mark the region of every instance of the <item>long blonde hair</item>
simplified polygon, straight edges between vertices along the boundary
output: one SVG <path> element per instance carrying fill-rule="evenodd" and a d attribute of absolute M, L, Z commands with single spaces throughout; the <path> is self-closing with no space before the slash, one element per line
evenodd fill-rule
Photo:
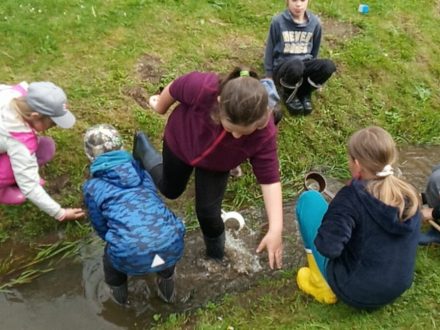
<path fill-rule="evenodd" d="M 11 103 L 12 106 L 15 110 L 23 119 L 27 121 L 31 119 L 31 113 L 35 112 L 28 104 L 26 101 L 25 97 L 21 96 L 23 97 L 19 97 L 12 100 Z"/>
<path fill-rule="evenodd" d="M 390 134 L 382 128 L 376 126 L 372 126 L 360 130 L 354 133 L 349 140 L 348 145 L 348 150 L 351 157 L 359 162 L 359 163 L 365 170 L 374 175 L 373 179 L 369 180 L 366 186 L 366 190 L 372 195 L 386 204 L 398 208 L 400 220 L 404 221 L 410 218 L 418 211 L 419 205 L 418 194 L 413 186 L 394 175 L 378 176 L 377 174 L 383 171 L 387 165 L 394 166 L 398 159 L 398 152 L 394 141 Z"/>

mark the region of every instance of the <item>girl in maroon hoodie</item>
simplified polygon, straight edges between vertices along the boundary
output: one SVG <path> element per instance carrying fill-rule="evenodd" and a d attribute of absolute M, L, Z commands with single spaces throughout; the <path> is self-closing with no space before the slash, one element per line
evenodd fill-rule
<path fill-rule="evenodd" d="M 221 216 L 221 207 L 230 171 L 246 160 L 250 161 L 254 173 L 261 187 L 265 206 L 269 222 L 269 229 L 257 249 L 257 253 L 267 248 L 270 267 L 281 267 L 282 257 L 282 240 L 281 236 L 283 224 L 282 207 L 282 197 L 276 139 L 276 130 L 271 111 L 268 107 L 268 95 L 255 72 L 236 67 L 224 80 L 214 73 L 191 72 L 178 78 L 165 87 L 161 94 L 150 98 L 150 104 L 157 113 L 165 114 L 174 103 L 178 102 L 168 119 L 165 130 L 162 157 L 153 148 L 144 134 L 138 132 L 134 148 L 135 157 L 141 159 L 144 166 L 151 174 L 161 193 L 168 198 L 174 199 L 180 196 L 184 191 L 192 172 L 195 171 L 196 205 L 196 213 L 204 238 L 207 256 L 216 259 L 223 259 L 225 241 L 224 226 Z"/>

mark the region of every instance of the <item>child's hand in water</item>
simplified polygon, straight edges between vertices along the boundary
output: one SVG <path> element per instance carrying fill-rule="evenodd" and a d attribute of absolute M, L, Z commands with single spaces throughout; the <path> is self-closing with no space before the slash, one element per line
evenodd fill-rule
<path fill-rule="evenodd" d="M 159 99 L 159 95 L 154 95 L 149 98 L 149 103 L 150 107 L 154 110 L 156 110 L 156 107 Z"/>
<path fill-rule="evenodd" d="M 58 221 L 66 221 L 77 220 L 85 216 L 85 212 L 80 208 L 68 208 L 64 209 L 65 212 L 63 218 Z"/>
<path fill-rule="evenodd" d="M 270 230 L 264 237 L 260 243 L 258 247 L 256 252 L 259 253 L 266 249 L 267 249 L 269 261 L 269 265 L 272 270 L 275 266 L 279 270 L 282 266 L 282 254 L 283 250 L 282 239 L 281 234 L 273 233 Z"/>

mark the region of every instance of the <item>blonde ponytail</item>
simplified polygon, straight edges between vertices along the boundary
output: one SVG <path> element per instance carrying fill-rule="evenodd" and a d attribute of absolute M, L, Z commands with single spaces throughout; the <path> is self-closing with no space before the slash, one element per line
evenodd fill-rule
<path fill-rule="evenodd" d="M 393 166 L 397 161 L 398 155 L 397 149 L 394 141 L 389 133 L 380 127 L 372 126 L 360 130 L 354 133 L 351 137 L 348 144 L 348 149 L 351 157 L 357 160 L 365 170 L 374 175 L 373 179 L 369 180 L 366 186 L 366 190 L 372 195 L 386 204 L 395 207 L 399 210 L 399 217 L 401 221 L 405 221 L 414 215 L 417 211 L 419 207 L 419 200 L 417 192 L 413 186 L 394 175 Z"/>

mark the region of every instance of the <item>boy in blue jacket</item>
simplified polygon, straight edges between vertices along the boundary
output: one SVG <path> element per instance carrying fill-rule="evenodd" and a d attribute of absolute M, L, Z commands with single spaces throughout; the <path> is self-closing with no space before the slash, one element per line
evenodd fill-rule
<path fill-rule="evenodd" d="M 174 280 L 174 270 L 177 262 L 183 255 L 185 227 L 182 221 L 169 210 L 159 196 L 150 175 L 139 166 L 130 153 L 123 150 L 122 140 L 116 129 L 110 125 L 101 124 L 89 128 L 84 135 L 84 143 L 85 153 L 91 162 L 90 171 L 91 178 L 86 181 L 83 186 L 83 191 L 85 202 L 93 227 L 97 233 L 106 243 L 103 259 L 105 281 L 110 286 L 113 296 L 118 303 L 125 304 L 128 298 L 127 281 L 127 275 L 142 275 L 153 272 L 157 273 L 158 296 L 166 302 L 173 302 L 175 297 Z"/>

